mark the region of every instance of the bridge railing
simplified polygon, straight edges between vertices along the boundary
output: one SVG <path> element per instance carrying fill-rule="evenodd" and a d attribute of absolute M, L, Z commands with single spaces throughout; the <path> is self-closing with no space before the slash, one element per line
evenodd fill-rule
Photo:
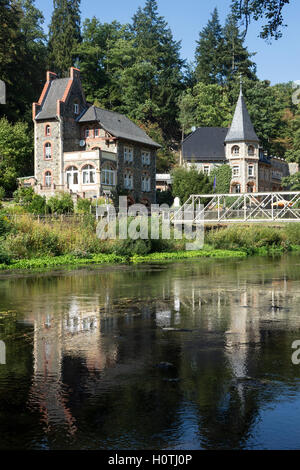
<path fill-rule="evenodd" d="M 295 192 L 287 191 L 285 192 L 275 192 L 269 193 L 265 192 L 257 193 L 229 194 L 215 194 L 191 195 L 184 205 L 175 212 L 172 217 L 172 223 L 177 224 L 187 222 L 197 224 L 203 224 L 203 222 L 224 222 L 228 223 L 251 222 L 290 221 L 296 222 L 300 221 L 300 192 Z"/>

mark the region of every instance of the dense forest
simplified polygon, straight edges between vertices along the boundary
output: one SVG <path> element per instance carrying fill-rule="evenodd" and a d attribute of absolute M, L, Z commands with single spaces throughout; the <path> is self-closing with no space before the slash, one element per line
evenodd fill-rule
<path fill-rule="evenodd" d="M 244 94 L 253 123 L 264 147 L 269 153 L 300 163 L 300 107 L 292 103 L 293 83 L 282 83 L 271 86 L 268 80 L 258 80 L 254 52 L 247 49 L 240 19 L 243 14 L 246 18 L 254 12 L 236 9 L 239 2 L 233 1 L 231 10 L 224 24 L 220 22 L 217 9 L 213 11 L 207 24 L 195 39 L 195 59 L 192 64 L 181 58 L 181 43 L 175 40 L 165 18 L 159 15 L 157 0 L 148 0 L 137 10 L 129 24 L 105 23 L 95 17 L 81 21 L 80 0 L 53 0 L 53 10 L 48 36 L 43 30 L 43 13 L 37 9 L 33 0 L 0 0 L 0 77 L 7 85 L 7 105 L 0 105 L 0 185 L 8 193 L 15 188 L 16 177 L 33 173 L 33 148 L 31 106 L 39 97 L 44 83 L 46 70 L 54 71 L 61 77 L 67 76 L 69 67 L 75 66 L 81 69 L 83 85 L 88 102 L 107 109 L 118 111 L 125 114 L 139 125 L 154 139 L 162 145 L 158 156 L 157 171 L 162 172 L 168 171 L 177 163 L 181 140 L 190 133 L 193 126 L 229 126 L 239 91 L 240 75 L 242 75 Z M 270 20 L 268 28 L 263 31 L 262 35 L 280 36 Z"/>

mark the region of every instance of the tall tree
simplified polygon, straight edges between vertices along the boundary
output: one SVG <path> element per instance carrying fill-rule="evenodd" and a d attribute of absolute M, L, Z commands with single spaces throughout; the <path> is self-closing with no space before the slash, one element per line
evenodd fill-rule
<path fill-rule="evenodd" d="M 180 57 L 181 43 L 174 40 L 171 31 L 163 17 L 158 15 L 157 0 L 147 0 L 144 9 L 139 8 L 133 19 L 132 30 L 134 34 L 136 53 L 135 64 L 125 72 L 123 82 L 125 95 L 124 100 L 130 109 L 132 117 L 143 121 L 158 122 L 167 138 L 174 138 L 177 131 L 176 119 L 178 110 L 177 102 L 182 86 L 182 70 L 183 62 Z M 125 87 L 127 79 L 131 78 L 130 83 Z"/>
<path fill-rule="evenodd" d="M 215 8 L 207 25 L 199 34 L 199 40 L 198 40 L 195 54 L 196 66 L 196 79 L 206 84 L 218 84 L 222 83 L 222 69 L 221 62 L 223 42 L 223 35 L 217 8 Z"/>
<path fill-rule="evenodd" d="M 232 13 L 227 17 L 223 32 L 223 38 L 222 53 L 220 58 L 220 62 L 222 67 L 222 74 L 226 83 L 233 79 L 235 79 L 237 75 L 242 74 L 243 76 L 253 80 L 257 79 L 256 74 L 256 64 L 251 61 L 251 57 L 255 55 L 255 53 L 250 53 L 244 45 L 244 37 L 239 29 L 236 17 Z"/>
<path fill-rule="evenodd" d="M 69 68 L 74 65 L 76 59 L 75 52 L 81 40 L 80 25 L 80 0 L 53 0 L 54 11 L 52 15 L 51 23 L 49 27 L 49 55 L 48 60 L 50 68 L 61 76 L 66 76 Z"/>
<path fill-rule="evenodd" d="M 44 77 L 46 47 L 44 34 L 42 30 L 43 16 L 41 12 L 35 7 L 34 0 L 0 0 L 0 79 L 5 81 L 7 89 L 7 94 L 6 105 L 0 107 L 0 115 L 5 115 L 11 120 L 24 119 L 31 124 L 31 103 L 36 99 L 41 87 L 41 82 Z"/>

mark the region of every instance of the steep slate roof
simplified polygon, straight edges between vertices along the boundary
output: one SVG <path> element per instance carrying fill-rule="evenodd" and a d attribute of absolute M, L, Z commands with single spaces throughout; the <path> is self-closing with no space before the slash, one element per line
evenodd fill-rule
<path fill-rule="evenodd" d="M 160 148 L 161 146 L 155 142 L 140 128 L 125 116 L 119 113 L 102 109 L 91 105 L 77 120 L 81 123 L 98 121 L 106 131 L 116 137 L 146 144 L 153 147 Z"/>
<path fill-rule="evenodd" d="M 214 160 L 215 161 L 226 161 L 224 143 L 224 141 L 229 128 L 211 127 L 199 127 L 183 141 L 182 150 L 183 158 L 186 159 L 206 161 Z"/>
<path fill-rule="evenodd" d="M 249 141 L 260 142 L 256 134 L 249 115 L 243 95 L 242 90 L 241 90 L 236 107 L 232 123 L 225 140 L 225 142 Z"/>
<path fill-rule="evenodd" d="M 58 79 L 52 80 L 42 107 L 41 111 L 36 115 L 36 120 L 48 119 L 55 118 L 57 113 L 57 100 L 61 100 L 63 96 L 67 86 L 70 79 L 68 78 L 64 78 L 62 79 Z"/>

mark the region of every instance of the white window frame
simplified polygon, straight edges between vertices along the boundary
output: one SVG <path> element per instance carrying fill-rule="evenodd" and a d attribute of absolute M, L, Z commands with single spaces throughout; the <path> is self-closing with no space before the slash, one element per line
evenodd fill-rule
<path fill-rule="evenodd" d="M 240 176 L 240 166 L 238 165 L 234 165 L 232 168 L 232 176 L 235 177 Z"/>
<path fill-rule="evenodd" d="M 127 189 L 133 189 L 133 174 L 127 171 L 124 174 L 124 188 Z"/>
<path fill-rule="evenodd" d="M 124 147 L 124 160 L 128 162 L 133 162 L 133 147 L 125 146 Z"/>
<path fill-rule="evenodd" d="M 78 115 L 79 113 L 79 104 L 78 103 L 74 103 L 74 114 Z"/>
<path fill-rule="evenodd" d="M 50 136 L 51 134 L 51 127 L 48 123 L 46 126 L 46 130 L 45 134 L 46 136 Z"/>
<path fill-rule="evenodd" d="M 232 148 L 232 154 L 235 155 L 240 155 L 240 147 L 238 145 L 234 145 Z"/>
<path fill-rule="evenodd" d="M 86 165 L 82 170 L 82 183 L 83 185 L 90 184 L 96 184 L 96 173 L 95 168 L 91 165 Z"/>
<path fill-rule="evenodd" d="M 108 169 L 104 168 L 101 172 L 101 184 L 109 186 L 114 186 L 116 185 L 115 180 L 116 182 L 116 174 L 115 170 Z"/>
<path fill-rule="evenodd" d="M 254 165 L 248 165 L 248 176 L 250 177 L 254 177 L 255 175 Z"/>
<path fill-rule="evenodd" d="M 52 183 L 52 175 L 50 171 L 46 171 L 45 174 L 45 186 L 47 187 L 51 187 Z"/>
<path fill-rule="evenodd" d="M 48 142 L 45 145 L 45 159 L 47 160 L 52 159 L 52 144 Z"/>
<path fill-rule="evenodd" d="M 150 192 L 151 190 L 151 179 L 149 175 L 145 174 L 143 175 L 142 176 L 142 191 L 145 192 Z"/>
<path fill-rule="evenodd" d="M 67 169 L 66 172 L 66 179 L 68 186 L 73 185 L 73 186 L 77 186 L 79 183 L 79 170 L 74 166 L 70 166 L 71 169 Z M 75 182 L 75 177 L 76 175 L 77 182 Z"/>
<path fill-rule="evenodd" d="M 142 151 L 142 164 L 145 165 L 150 165 L 150 151 Z"/>
<path fill-rule="evenodd" d="M 204 165 L 203 168 L 203 172 L 205 175 L 209 175 L 210 173 L 210 166 L 208 165 Z"/>

